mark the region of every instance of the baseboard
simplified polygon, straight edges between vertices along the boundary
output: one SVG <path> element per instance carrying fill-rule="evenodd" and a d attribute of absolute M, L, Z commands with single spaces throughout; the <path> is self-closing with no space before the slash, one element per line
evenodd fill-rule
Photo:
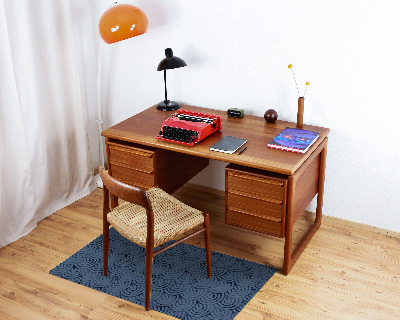
<path fill-rule="evenodd" d="M 369 231 L 379 234 L 388 236 L 400 239 L 400 232 L 397 232 L 360 223 L 355 222 L 343 219 L 325 215 L 323 215 L 322 221 L 328 221 L 346 226 L 357 228 L 362 230 Z M 225 191 L 217 189 L 196 184 L 192 183 L 185 183 L 184 187 L 212 194 L 217 196 L 224 197 L 225 195 Z"/>
<path fill-rule="evenodd" d="M 323 215 L 323 219 L 322 221 L 324 220 L 332 222 L 346 226 L 353 227 L 363 230 L 368 231 L 370 231 L 378 234 L 385 235 L 396 238 L 398 238 L 400 242 L 400 232 L 393 231 L 381 228 L 368 225 L 343 219 L 325 215 Z"/>

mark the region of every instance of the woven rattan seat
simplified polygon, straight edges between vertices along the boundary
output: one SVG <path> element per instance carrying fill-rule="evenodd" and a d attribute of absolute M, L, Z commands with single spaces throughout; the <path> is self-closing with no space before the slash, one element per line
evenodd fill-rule
<path fill-rule="evenodd" d="M 183 203 L 159 188 L 153 187 L 146 192 L 150 200 L 154 215 L 154 246 L 156 247 L 172 239 L 185 232 L 203 224 L 204 220 L 202 212 Z M 107 216 L 108 221 L 121 235 L 143 247 L 146 247 L 147 231 L 147 217 L 146 210 L 141 206 L 127 202 L 112 210 Z"/>
<path fill-rule="evenodd" d="M 110 176 L 101 165 L 99 170 L 103 183 L 104 198 L 103 209 L 103 275 L 108 277 L 109 229 L 111 225 L 124 237 L 141 246 L 146 248 L 145 281 L 145 309 L 149 311 L 150 305 L 153 257 L 204 231 L 204 240 L 208 279 L 211 276 L 210 220 L 208 212 L 202 212 L 183 203 L 156 186 L 147 191 L 121 182 Z M 204 226 L 177 240 L 176 238 L 199 225 Z M 159 246 L 172 239 L 176 241 L 166 245 L 154 252 L 154 248 Z M 118 198 L 127 201 L 118 206 Z M 110 199 L 113 208 L 110 212 Z"/>

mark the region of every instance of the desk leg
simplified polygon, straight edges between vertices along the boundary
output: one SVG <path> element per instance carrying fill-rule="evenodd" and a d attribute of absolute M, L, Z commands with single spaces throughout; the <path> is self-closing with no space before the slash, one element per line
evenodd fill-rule
<path fill-rule="evenodd" d="M 288 191 L 288 196 L 289 200 L 287 206 L 286 231 L 285 238 L 283 274 L 287 276 L 291 269 L 321 224 L 322 216 L 322 211 L 324 187 L 325 173 L 326 159 L 327 147 L 325 146 L 321 151 L 318 182 L 318 190 L 316 214 L 316 218 L 314 223 L 300 243 L 293 254 L 291 254 L 292 248 L 292 241 L 294 220 L 293 222 L 294 208 L 292 199 L 294 184 L 293 176 L 289 176 Z"/>

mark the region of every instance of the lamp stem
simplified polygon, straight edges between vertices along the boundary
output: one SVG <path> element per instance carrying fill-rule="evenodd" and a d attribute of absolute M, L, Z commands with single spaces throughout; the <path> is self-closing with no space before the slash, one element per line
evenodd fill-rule
<path fill-rule="evenodd" d="M 98 56 L 97 79 L 97 105 L 98 117 L 96 120 L 97 124 L 98 122 L 99 146 L 99 161 L 101 165 L 105 168 L 106 168 L 105 163 L 104 153 L 103 140 L 101 134 L 102 130 L 102 125 L 103 121 L 102 116 L 101 93 L 101 75 L 102 59 L 103 43 L 104 42 L 100 41 L 99 48 Z M 98 187 L 103 188 L 103 184 L 99 172 L 95 177 L 95 183 L 96 183 Z"/>
<path fill-rule="evenodd" d="M 98 60 L 97 81 L 97 99 L 98 117 L 96 120 L 97 124 L 98 122 L 99 138 L 99 160 L 101 165 L 105 168 L 105 163 L 104 154 L 103 143 L 101 134 L 102 130 L 102 125 L 103 121 L 102 116 L 101 92 L 101 82 L 102 60 L 103 44 L 101 40 L 100 42 L 98 56 Z"/>
<path fill-rule="evenodd" d="M 168 104 L 167 96 L 167 92 L 166 77 L 166 70 L 164 70 L 164 76 L 165 90 L 165 104 Z"/>

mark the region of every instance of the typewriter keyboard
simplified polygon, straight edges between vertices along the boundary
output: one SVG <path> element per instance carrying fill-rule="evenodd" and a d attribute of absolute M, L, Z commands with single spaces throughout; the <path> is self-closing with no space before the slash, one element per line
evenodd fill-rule
<path fill-rule="evenodd" d="M 193 142 L 197 137 L 198 133 L 197 131 L 180 128 L 172 127 L 168 126 L 164 126 L 162 131 L 161 129 L 159 135 L 164 138 L 182 142 L 189 143 Z"/>

